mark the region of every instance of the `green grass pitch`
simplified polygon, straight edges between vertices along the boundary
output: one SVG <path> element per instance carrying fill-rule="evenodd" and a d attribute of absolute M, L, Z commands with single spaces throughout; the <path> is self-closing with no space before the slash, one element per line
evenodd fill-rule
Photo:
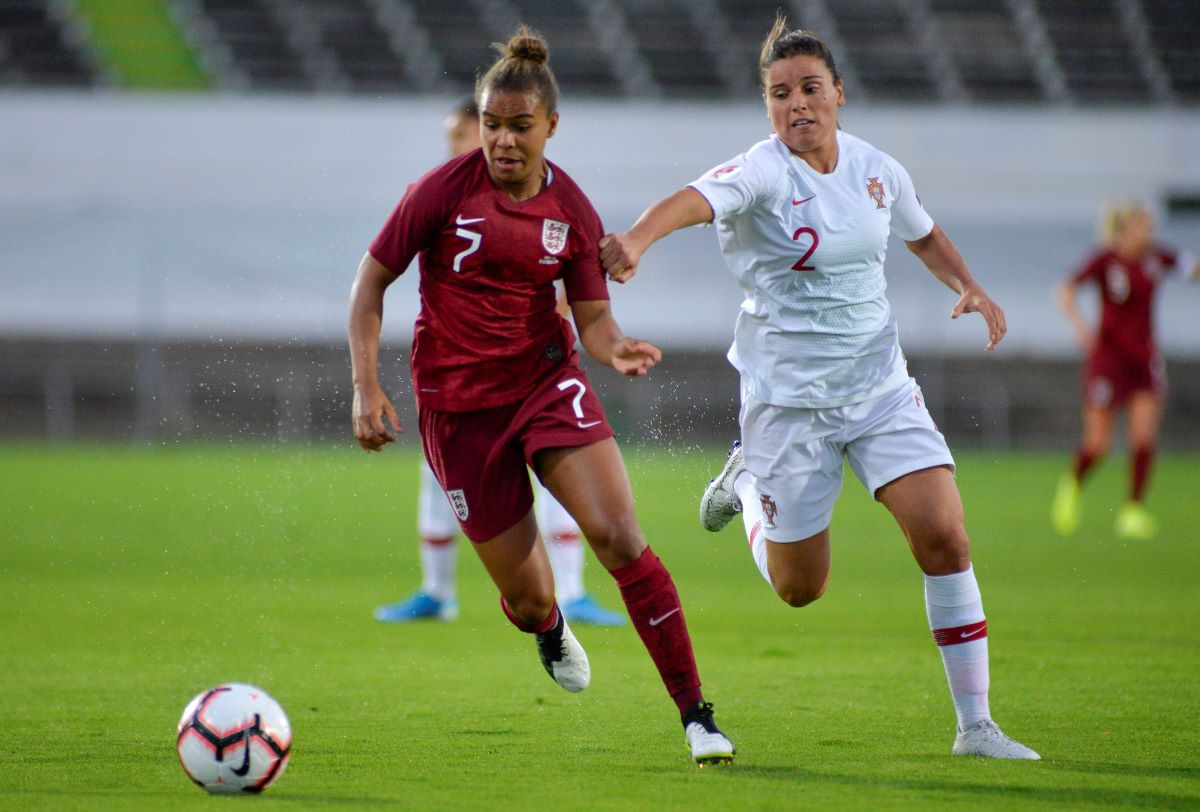
<path fill-rule="evenodd" d="M 1125 485 L 1125 461 L 1110 459 L 1086 492 L 1087 514 L 1079 536 L 1063 541 L 1048 530 L 1048 502 L 1064 456 L 963 453 L 958 473 L 990 628 L 993 713 L 1006 731 L 1042 752 L 1040 764 L 951 758 L 953 711 L 924 615 L 921 577 L 888 515 L 849 477 L 833 524 L 834 568 L 828 595 L 810 607 L 792 610 L 776 598 L 752 566 L 738 524 L 715 536 L 699 529 L 694 506 L 721 452 L 627 451 L 645 534 L 671 570 L 682 596 L 707 694 L 740 752 L 733 767 L 698 770 L 688 760 L 677 715 L 632 629 L 576 629 L 592 661 L 593 686 L 576 696 L 556 688 L 539 666 L 532 640 L 509 627 L 477 559 L 460 543 L 460 620 L 454 624 L 382 625 L 370 619 L 374 605 L 404 597 L 418 582 L 414 529 L 416 456 L 408 447 L 368 457 L 345 448 L 185 447 L 164 450 L 0 446 L 0 809 L 211 809 L 231 802 L 208 797 L 185 778 L 173 752 L 174 724 L 190 696 L 221 681 L 250 681 L 270 691 L 288 710 L 296 734 L 292 762 L 280 782 L 261 798 L 236 802 L 281 808 L 575 810 L 1200 808 L 1200 459 L 1164 456 L 1148 504 L 1161 520 L 1161 536 L 1147 544 L 1115 541 L 1110 526 Z M 620 606 L 615 586 L 591 557 L 586 582 L 607 606 Z"/>

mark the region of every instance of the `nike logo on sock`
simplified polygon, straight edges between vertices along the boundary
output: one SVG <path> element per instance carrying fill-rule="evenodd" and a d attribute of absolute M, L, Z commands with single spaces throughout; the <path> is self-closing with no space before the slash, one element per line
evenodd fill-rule
<path fill-rule="evenodd" d="M 984 631 L 985 631 L 986 627 L 981 627 L 968 632 L 960 632 L 960 639 L 964 639 L 972 637 L 979 634 Z"/>
<path fill-rule="evenodd" d="M 649 625 L 653 627 L 659 625 L 672 615 L 680 611 L 680 607 L 675 607 L 675 608 L 660 616 L 649 620 Z"/>

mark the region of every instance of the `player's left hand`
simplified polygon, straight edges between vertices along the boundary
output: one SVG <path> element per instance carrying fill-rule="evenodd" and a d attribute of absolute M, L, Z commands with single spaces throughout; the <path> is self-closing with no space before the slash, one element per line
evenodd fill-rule
<path fill-rule="evenodd" d="M 612 351 L 612 367 L 626 376 L 645 376 L 662 358 L 662 352 L 658 347 L 646 341 L 625 337 L 615 344 Z"/>
<path fill-rule="evenodd" d="M 961 314 L 977 312 L 984 317 L 988 330 L 989 342 L 986 346 L 985 350 L 992 351 L 1004 337 L 1007 331 L 1006 317 L 1001 307 L 987 295 L 985 291 L 979 286 L 972 286 L 965 289 L 951 312 L 951 319 L 957 319 Z"/>

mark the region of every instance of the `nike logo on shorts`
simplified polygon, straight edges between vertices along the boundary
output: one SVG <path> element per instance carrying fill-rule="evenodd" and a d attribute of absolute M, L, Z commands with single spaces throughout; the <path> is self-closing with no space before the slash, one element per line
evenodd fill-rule
<path fill-rule="evenodd" d="M 601 421 L 598 420 L 585 423 L 581 421 L 577 421 L 578 428 L 584 429 L 599 425 Z"/>
<path fill-rule="evenodd" d="M 660 616 L 649 620 L 649 626 L 657 626 L 659 625 L 672 615 L 680 611 L 680 607 L 675 607 L 675 608 Z"/>

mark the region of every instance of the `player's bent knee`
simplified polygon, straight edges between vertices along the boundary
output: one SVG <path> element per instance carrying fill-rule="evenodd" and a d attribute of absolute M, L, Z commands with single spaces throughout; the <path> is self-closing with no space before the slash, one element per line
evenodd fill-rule
<path fill-rule="evenodd" d="M 926 575 L 944 575 L 965 571 L 970 565 L 970 550 L 969 539 L 964 529 L 960 526 L 934 534 L 923 541 L 917 557 Z"/>
<path fill-rule="evenodd" d="M 772 584 L 781 599 L 791 607 L 799 608 L 813 603 L 825 593 L 827 582 L 823 581 L 816 584 L 805 582 L 789 582 Z"/>
<path fill-rule="evenodd" d="M 622 566 L 632 563 L 638 558 L 646 545 L 635 519 L 623 519 L 618 517 L 610 521 L 607 521 L 597 526 L 591 526 L 584 531 L 585 538 L 599 560 L 610 570 Z"/>

